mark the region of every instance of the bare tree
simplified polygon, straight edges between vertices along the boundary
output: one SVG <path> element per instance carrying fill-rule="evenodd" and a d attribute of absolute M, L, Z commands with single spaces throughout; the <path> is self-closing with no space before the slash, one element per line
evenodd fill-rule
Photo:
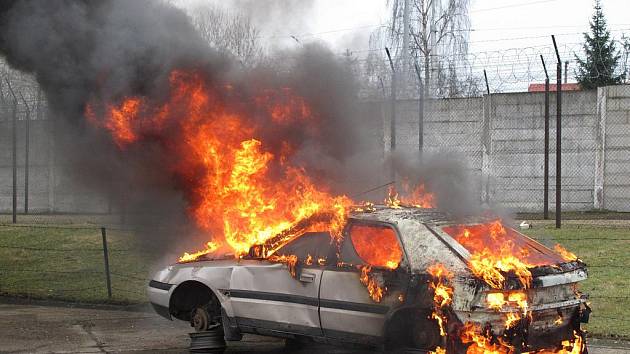
<path fill-rule="evenodd" d="M 621 52 L 620 65 L 622 70 L 622 74 L 624 78 L 624 83 L 630 83 L 630 38 L 624 34 L 622 34 L 620 42 Z"/>
<path fill-rule="evenodd" d="M 470 4 L 470 0 L 389 0 L 387 4 L 391 11 L 391 17 L 388 25 L 374 32 L 370 38 L 371 56 L 368 60 L 373 74 L 379 70 L 377 62 L 382 60 L 382 48 L 386 46 L 391 48 L 397 61 L 397 67 L 403 68 L 401 82 L 404 88 L 404 82 L 416 74 L 411 72 L 405 72 L 404 68 L 412 66 L 405 60 L 413 60 L 419 64 L 424 81 L 425 95 L 429 96 L 450 97 L 472 95 L 467 89 L 475 90 L 477 78 L 472 77 L 466 58 L 468 51 L 468 37 L 470 26 L 468 11 Z M 409 40 L 405 42 L 405 11 L 409 20 L 408 29 Z M 407 48 L 402 44 L 408 42 Z"/>
<path fill-rule="evenodd" d="M 212 46 L 218 49 L 229 53 L 238 59 L 243 66 L 248 67 L 252 67 L 261 61 L 264 52 L 259 40 L 259 31 L 253 24 L 250 18 L 240 13 L 234 13 L 227 10 L 208 3 L 204 3 L 192 9 L 191 14 L 193 23 L 196 27 L 200 35 Z"/>

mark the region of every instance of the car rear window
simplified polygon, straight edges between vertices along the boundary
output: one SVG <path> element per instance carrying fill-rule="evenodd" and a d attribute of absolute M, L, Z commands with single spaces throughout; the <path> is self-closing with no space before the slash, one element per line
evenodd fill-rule
<path fill-rule="evenodd" d="M 402 258 L 402 252 L 394 229 L 388 226 L 380 225 L 368 225 L 356 224 L 351 226 L 349 233 L 350 238 L 358 256 L 367 264 L 378 267 L 397 268 Z"/>
<path fill-rule="evenodd" d="M 504 226 L 498 221 L 481 224 L 448 226 L 441 228 L 445 232 L 465 248 L 472 254 L 487 252 L 495 254 L 509 254 L 532 266 L 536 266 L 551 265 L 565 262 L 565 260 L 557 253 L 536 241 L 513 229 Z"/>

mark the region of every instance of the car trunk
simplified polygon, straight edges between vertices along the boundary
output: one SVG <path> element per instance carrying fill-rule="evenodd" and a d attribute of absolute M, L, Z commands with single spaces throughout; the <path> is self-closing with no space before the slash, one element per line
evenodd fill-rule
<path fill-rule="evenodd" d="M 480 280 L 480 286 L 475 287 L 472 303 L 473 310 L 464 315 L 471 321 L 491 324 L 494 335 L 503 335 L 507 331 L 518 332 L 513 338 L 517 343 L 526 343 L 524 350 L 536 350 L 564 340 L 571 340 L 574 336 L 574 330 L 579 327 L 581 308 L 585 302 L 577 288 L 577 283 L 587 278 L 585 265 L 573 255 L 562 249 L 555 251 L 517 231 L 506 227 L 496 221 L 491 223 L 441 226 L 437 234 L 461 257 L 466 261 L 475 277 Z M 511 328 L 507 325 L 506 318 L 511 313 L 518 313 L 526 320 Z M 511 294 L 522 296 L 522 302 L 510 301 Z M 491 299 L 501 298 L 493 309 Z"/>

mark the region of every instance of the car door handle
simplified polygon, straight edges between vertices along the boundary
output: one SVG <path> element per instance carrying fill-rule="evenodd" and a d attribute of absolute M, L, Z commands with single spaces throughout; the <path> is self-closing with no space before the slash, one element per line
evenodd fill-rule
<path fill-rule="evenodd" d="M 307 283 L 311 283 L 314 282 L 315 278 L 315 274 L 306 272 L 302 272 L 299 277 L 299 281 Z"/>

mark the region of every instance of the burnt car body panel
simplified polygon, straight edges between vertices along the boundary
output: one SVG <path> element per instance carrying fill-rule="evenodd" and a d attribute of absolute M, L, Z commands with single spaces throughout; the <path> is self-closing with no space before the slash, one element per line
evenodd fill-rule
<path fill-rule="evenodd" d="M 314 251 L 326 254 L 326 264 L 302 265 L 292 271 L 288 265 L 263 259 L 225 259 L 176 264 L 156 274 L 148 291 L 150 300 L 163 316 L 165 307 L 168 311 L 167 318 L 175 317 L 171 296 L 182 283 L 194 281 L 206 285 L 217 297 L 231 329 L 243 332 L 283 337 L 304 336 L 333 343 L 346 342 L 380 345 L 384 343 L 389 323 L 400 312 L 413 308 L 432 308 L 432 298 L 427 289 L 427 267 L 439 262 L 454 273 L 452 311 L 461 323 L 472 322 L 492 325 L 493 334 L 501 335 L 505 313 L 516 309 L 491 310 L 485 306 L 485 296 L 492 289 L 472 275 L 467 263 L 468 251 L 441 229 L 455 223 L 444 214 L 430 209 L 406 208 L 381 208 L 371 212 L 356 213 L 350 216 L 346 230 L 354 224 L 387 225 L 395 230 L 402 252 L 402 258 L 397 269 L 374 268 L 374 273 L 387 280 L 388 290 L 381 302 L 375 303 L 359 280 L 360 270 L 352 264 L 357 255 L 348 255 L 354 249 L 345 233 L 338 256 L 333 249 Z M 533 287 L 526 292 L 531 300 L 532 319 L 530 324 L 531 348 L 535 348 L 539 342 L 569 338 L 580 306 L 585 300 L 576 299 L 572 289 L 573 284 L 587 278 L 582 264 L 560 266 L 534 271 Z M 480 219 L 470 219 L 462 223 L 478 223 Z M 564 323 L 558 324 L 558 315 Z"/>

